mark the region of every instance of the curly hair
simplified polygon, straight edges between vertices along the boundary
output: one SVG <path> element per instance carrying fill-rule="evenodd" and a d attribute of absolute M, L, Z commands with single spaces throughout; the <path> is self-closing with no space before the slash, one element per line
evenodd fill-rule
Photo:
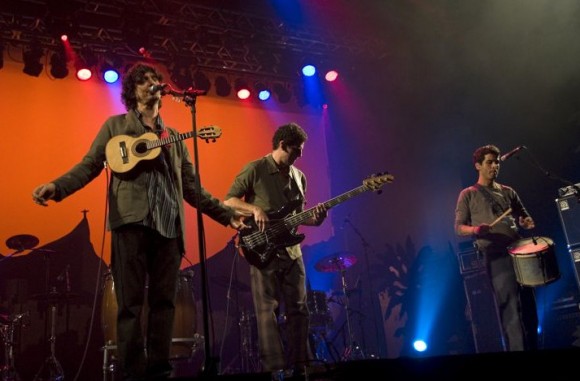
<path fill-rule="evenodd" d="M 163 79 L 162 74 L 154 67 L 148 64 L 142 62 L 138 62 L 129 68 L 123 78 L 122 85 L 121 100 L 127 110 L 135 109 L 137 106 L 137 100 L 135 94 L 136 85 L 144 82 L 145 74 L 150 73 L 154 74 L 160 83 Z"/>
<path fill-rule="evenodd" d="M 499 157 L 500 155 L 500 150 L 497 146 L 493 145 L 486 145 L 476 149 L 473 154 L 473 162 L 474 166 L 477 163 L 481 164 L 485 158 L 485 155 L 489 154 L 493 154 L 494 156 Z"/>
<path fill-rule="evenodd" d="M 292 122 L 281 126 L 277 129 L 272 139 L 273 149 L 276 149 L 282 140 L 286 145 L 293 146 L 293 145 L 298 146 L 307 141 L 308 137 L 305 131 L 296 123 Z"/>

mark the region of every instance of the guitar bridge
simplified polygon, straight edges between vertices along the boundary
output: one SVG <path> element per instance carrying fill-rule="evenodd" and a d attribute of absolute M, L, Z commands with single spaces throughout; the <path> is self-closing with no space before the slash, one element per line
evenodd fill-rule
<path fill-rule="evenodd" d="M 126 144 L 124 141 L 121 141 L 119 145 L 120 153 L 123 163 L 126 164 L 128 163 L 128 158 Z"/>

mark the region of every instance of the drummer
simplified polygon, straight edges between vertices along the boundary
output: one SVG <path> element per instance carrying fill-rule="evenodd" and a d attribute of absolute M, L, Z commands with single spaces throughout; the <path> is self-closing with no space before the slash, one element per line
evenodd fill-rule
<path fill-rule="evenodd" d="M 486 145 L 476 149 L 473 155 L 473 163 L 478 174 L 477 183 L 464 189 L 460 193 L 456 204 L 454 229 L 458 236 L 473 236 L 478 253 L 483 258 L 495 297 L 504 340 L 505 350 L 510 351 L 537 350 L 537 330 L 538 322 L 535 297 L 533 288 L 520 285 L 517 280 L 512 260 L 507 247 L 520 239 L 519 228 L 528 230 L 535 227 L 534 222 L 514 189 L 508 186 L 500 184 L 496 181 L 500 167 L 500 149 L 493 145 Z"/>

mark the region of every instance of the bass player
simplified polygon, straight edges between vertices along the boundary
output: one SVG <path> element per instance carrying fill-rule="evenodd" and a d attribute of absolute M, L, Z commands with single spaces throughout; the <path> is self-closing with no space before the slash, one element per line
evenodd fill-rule
<path fill-rule="evenodd" d="M 263 372 L 282 372 L 288 376 L 297 376 L 302 373 L 312 357 L 308 342 L 309 326 L 309 313 L 307 305 L 306 274 L 300 244 L 295 241 L 269 242 L 262 247 L 262 253 L 257 250 L 245 251 L 244 255 L 250 264 L 251 288 L 257 323 L 259 350 Z M 252 215 L 253 221 L 244 222 L 252 229 L 263 232 L 265 237 L 274 236 L 267 231 L 274 226 L 273 214 L 289 204 L 300 205 L 288 213 L 302 212 L 305 202 L 306 178 L 303 172 L 294 166 L 295 161 L 301 156 L 308 137 L 305 131 L 296 122 L 279 126 L 272 138 L 273 151 L 261 158 L 246 164 L 236 177 L 223 203 L 242 213 Z M 327 216 L 327 208 L 322 204 L 318 204 L 313 210 L 310 216 L 302 222 L 303 225 L 320 226 Z M 286 317 L 286 339 L 282 338 L 278 324 L 278 314 L 282 304 Z"/>

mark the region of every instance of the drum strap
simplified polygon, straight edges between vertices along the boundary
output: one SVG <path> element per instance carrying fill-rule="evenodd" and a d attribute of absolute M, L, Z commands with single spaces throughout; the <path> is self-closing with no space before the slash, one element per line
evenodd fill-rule
<path fill-rule="evenodd" d="M 484 187 L 479 184 L 475 184 L 475 186 L 484 196 L 488 201 L 491 204 L 493 213 L 498 216 L 504 213 L 509 207 L 509 206 L 505 207 L 501 205 L 500 204 L 494 196 Z"/>

